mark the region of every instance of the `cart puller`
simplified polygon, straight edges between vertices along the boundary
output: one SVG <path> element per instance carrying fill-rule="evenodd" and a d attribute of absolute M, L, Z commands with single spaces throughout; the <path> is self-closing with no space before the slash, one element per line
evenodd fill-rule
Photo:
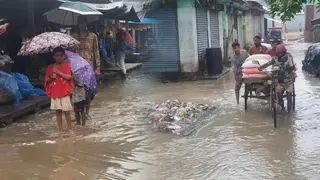
<path fill-rule="evenodd" d="M 269 56 L 275 57 L 276 55 L 276 48 L 278 44 L 279 46 L 280 42 L 278 40 L 274 40 L 273 42 L 272 40 L 272 49 L 267 50 L 266 54 L 271 55 Z"/>
<path fill-rule="evenodd" d="M 248 52 L 245 50 L 240 48 L 240 44 L 238 42 L 234 42 L 232 45 L 233 51 L 234 51 L 231 57 L 230 56 L 230 60 L 232 67 L 232 69 L 234 73 L 235 79 L 235 92 L 237 103 L 238 105 L 239 103 L 240 91 L 242 84 L 242 66 L 245 61 L 249 56 Z"/>
<path fill-rule="evenodd" d="M 278 102 L 282 109 L 282 110 L 286 109 L 284 107 L 283 95 L 285 90 L 288 93 L 293 93 L 293 84 L 296 76 L 295 74 L 296 68 L 293 60 L 293 56 L 288 52 L 284 45 L 281 44 L 276 46 L 276 56 L 272 60 L 267 63 L 262 65 L 259 69 L 260 70 L 264 69 L 271 65 L 277 66 L 279 67 L 278 76 L 278 83 L 276 87 L 276 91 L 278 95 Z"/>

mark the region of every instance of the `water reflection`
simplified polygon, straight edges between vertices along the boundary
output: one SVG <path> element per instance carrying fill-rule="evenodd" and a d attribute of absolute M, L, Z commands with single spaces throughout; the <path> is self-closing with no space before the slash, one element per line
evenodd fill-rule
<path fill-rule="evenodd" d="M 92 120 L 88 120 L 88 127 L 75 127 L 76 135 L 71 137 L 65 136 L 61 139 L 57 138 L 56 123 L 51 112 L 47 111 L 28 117 L 23 121 L 13 125 L 1 132 L 0 160 L 0 179 L 55 179 L 99 180 L 108 179 L 158 180 L 163 179 L 173 180 L 188 179 L 277 179 L 318 179 L 320 143 L 319 126 L 319 79 L 314 78 L 300 71 L 303 57 L 303 50 L 308 44 L 301 44 L 288 47 L 292 52 L 298 67 L 298 78 L 296 83 L 297 101 L 296 113 L 291 115 L 283 113 L 279 115 L 279 125 L 277 129 L 273 128 L 273 123 L 271 115 L 264 101 L 249 99 L 249 112 L 244 112 L 243 100 L 239 106 L 235 104 L 232 73 L 217 81 L 202 81 L 167 83 L 162 83 L 154 76 L 147 74 L 137 74 L 124 83 L 117 81 L 103 85 L 92 107 Z M 176 99 L 198 103 L 212 103 L 218 106 L 217 112 L 207 120 L 203 127 L 189 137 L 177 137 L 170 134 L 164 134 L 153 132 L 148 124 L 148 117 L 144 112 L 153 104 L 161 102 L 168 99 Z"/>

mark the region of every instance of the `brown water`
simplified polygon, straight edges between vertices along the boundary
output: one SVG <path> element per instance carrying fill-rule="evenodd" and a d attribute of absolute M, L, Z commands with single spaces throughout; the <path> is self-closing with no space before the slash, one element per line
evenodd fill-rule
<path fill-rule="evenodd" d="M 289 47 L 294 56 L 299 70 L 297 84 L 297 102 L 296 113 L 292 115 L 280 114 L 278 128 L 274 129 L 270 111 L 263 101 L 255 100 L 249 100 L 249 112 L 244 112 L 243 100 L 239 106 L 234 103 L 234 83 L 231 74 L 217 81 L 201 81 L 172 83 L 164 84 L 149 76 L 143 75 L 136 75 L 129 79 L 126 83 L 116 82 L 101 88 L 92 108 L 92 120 L 88 121 L 88 126 L 84 128 L 79 127 L 75 128 L 76 135 L 71 137 L 66 135 L 62 138 L 57 138 L 57 128 L 53 113 L 48 111 L 27 117 L 23 120 L 1 131 L 0 148 L 0 179 L 7 180 L 43 180 L 47 179 L 62 180 L 98 180 L 121 179 L 144 180 L 174 180 L 191 179 L 200 180 L 239 179 L 254 180 L 261 179 L 290 180 L 319 179 L 320 170 L 320 121 L 319 117 L 320 97 L 320 80 L 301 72 L 301 62 L 306 43 Z M 148 119 L 143 114 L 143 109 L 148 107 L 150 103 L 157 103 L 175 98 L 185 101 L 215 104 L 219 107 L 217 111 L 204 126 L 189 137 L 179 137 L 169 134 L 164 134 L 153 132 L 148 124 Z"/>

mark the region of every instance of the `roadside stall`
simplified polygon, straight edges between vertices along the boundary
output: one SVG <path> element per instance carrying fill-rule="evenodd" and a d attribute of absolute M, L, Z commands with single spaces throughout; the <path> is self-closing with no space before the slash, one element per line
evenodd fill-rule
<path fill-rule="evenodd" d="M 133 47 L 128 46 L 126 55 L 126 63 L 131 63 L 126 65 L 129 69 L 134 68 L 141 66 L 142 65 L 138 63 L 130 57 L 141 57 L 135 46 L 135 37 L 140 33 L 134 33 L 133 29 L 138 30 L 142 30 L 141 26 L 147 26 L 145 24 L 141 24 L 137 25 L 132 23 L 140 23 L 144 16 L 146 12 L 145 6 L 149 3 L 149 1 L 141 2 L 133 2 L 119 1 L 115 2 L 103 3 L 106 1 L 88 1 L 82 0 L 81 3 L 85 4 L 102 13 L 104 17 L 100 17 L 99 21 L 94 22 L 90 26 L 90 31 L 94 32 L 98 35 L 99 41 L 100 55 L 102 60 L 101 65 L 102 72 L 115 72 L 120 70 L 116 66 L 113 54 L 115 38 L 116 30 L 119 29 L 124 29 L 130 33 L 125 36 L 130 37 L 126 39 L 134 39 Z M 71 2 L 64 0 L 58 0 L 61 2 Z M 138 51 L 140 46 L 138 44 Z M 137 26 L 133 28 L 132 26 Z M 147 29 L 145 27 L 143 29 Z"/>
<path fill-rule="evenodd" d="M 1 21 L 0 46 L 1 52 L 0 59 L 2 68 L 0 72 L 1 76 L 0 89 L 1 89 L 0 98 L 0 125 L 2 128 L 6 124 L 19 117 L 28 113 L 33 112 L 42 107 L 48 105 L 49 101 L 43 90 L 36 88 L 35 87 L 33 82 L 38 81 L 39 71 L 39 67 L 44 61 L 41 56 L 23 57 L 17 55 L 22 45 L 28 38 L 44 31 L 42 14 L 52 8 L 54 8 L 60 4 L 56 1 L 46 0 L 12 0 L 8 1 L 0 1 L 0 17 Z M 7 23 L 3 29 L 3 22 Z"/>

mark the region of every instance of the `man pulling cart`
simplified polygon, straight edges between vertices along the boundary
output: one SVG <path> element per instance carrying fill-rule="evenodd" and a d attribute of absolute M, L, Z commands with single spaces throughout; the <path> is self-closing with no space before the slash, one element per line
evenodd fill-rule
<path fill-rule="evenodd" d="M 271 108 L 274 121 L 275 128 L 277 124 L 277 110 L 280 106 L 284 111 L 284 97 L 288 98 L 287 99 L 287 109 L 289 113 L 295 108 L 295 91 L 294 82 L 296 77 L 295 72 L 296 70 L 292 55 L 288 53 L 284 45 L 278 45 L 276 48 L 276 57 L 272 57 L 269 55 L 255 55 L 248 57 L 242 66 L 242 81 L 245 85 L 245 91 L 243 96 L 245 100 L 245 110 L 247 110 L 247 102 L 248 98 L 255 98 L 268 100 Z"/>

